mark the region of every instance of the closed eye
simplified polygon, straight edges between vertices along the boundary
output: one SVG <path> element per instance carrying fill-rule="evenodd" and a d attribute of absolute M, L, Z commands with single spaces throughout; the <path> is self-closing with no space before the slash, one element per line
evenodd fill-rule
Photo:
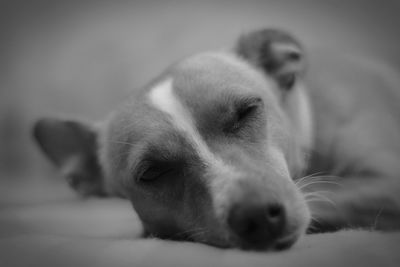
<path fill-rule="evenodd" d="M 257 101 L 256 103 L 247 104 L 237 110 L 237 121 L 240 122 L 245 120 L 252 116 L 257 110 L 259 106 Z"/>
<path fill-rule="evenodd" d="M 154 159 L 148 160 L 150 159 L 146 159 L 141 161 L 136 170 L 134 175 L 137 182 L 141 182 L 145 183 L 155 182 L 165 177 L 170 176 L 177 176 L 183 167 L 183 163 L 179 161 Z"/>
<path fill-rule="evenodd" d="M 228 123 L 227 127 L 225 127 L 224 131 L 228 133 L 235 133 L 245 126 L 252 120 L 256 118 L 259 110 L 262 105 L 262 99 L 257 97 L 253 97 L 251 98 L 246 98 L 236 105 L 236 108 L 233 115 L 231 119 Z"/>
<path fill-rule="evenodd" d="M 173 173 L 175 169 L 171 168 L 165 168 L 156 166 L 152 166 L 150 167 L 149 167 L 143 172 L 139 178 L 140 181 L 143 182 L 150 182 L 158 180 L 158 179 Z"/>

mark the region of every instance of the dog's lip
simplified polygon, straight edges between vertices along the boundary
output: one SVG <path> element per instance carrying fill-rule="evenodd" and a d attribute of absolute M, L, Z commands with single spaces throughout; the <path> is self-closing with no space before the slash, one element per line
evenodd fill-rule
<path fill-rule="evenodd" d="M 282 250 L 290 248 L 294 243 L 298 240 L 299 236 L 298 234 L 292 234 L 285 236 L 281 238 L 276 241 L 273 247 L 276 250 Z"/>
<path fill-rule="evenodd" d="M 278 250 L 276 251 L 284 250 L 289 248 L 298 240 L 299 236 L 299 234 L 295 233 L 297 234 L 291 234 L 284 236 L 273 242 L 268 245 L 262 246 L 257 246 L 235 242 L 231 239 L 230 242 L 218 242 L 211 240 L 198 240 L 193 242 L 198 242 L 213 246 L 219 248 L 223 249 L 236 248 L 234 247 L 240 248 L 246 250 L 265 251 L 270 250 Z"/>
<path fill-rule="evenodd" d="M 270 242 L 266 243 L 259 243 L 245 242 L 241 240 L 234 238 L 235 239 L 230 238 L 230 244 L 227 248 L 233 247 L 239 248 L 244 250 L 259 251 L 278 251 L 288 249 L 296 243 L 300 236 L 300 234 L 296 232 L 297 233 L 292 233 L 284 235 L 281 237 L 274 240 L 270 240 Z"/>

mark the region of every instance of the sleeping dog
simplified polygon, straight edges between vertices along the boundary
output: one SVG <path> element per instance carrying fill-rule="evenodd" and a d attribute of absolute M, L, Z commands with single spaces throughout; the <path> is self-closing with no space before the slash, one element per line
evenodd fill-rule
<path fill-rule="evenodd" d="M 61 171 L 71 186 L 81 195 L 119 196 L 130 200 L 142 223 L 146 235 L 168 239 L 194 241 L 221 247 L 235 247 L 254 250 L 281 249 L 289 247 L 307 231 L 324 231 L 350 227 L 373 227 L 381 229 L 400 228 L 400 194 L 398 178 L 400 171 L 399 115 L 394 103 L 397 96 L 385 88 L 374 88 L 365 81 L 366 87 L 326 87 L 308 81 L 305 55 L 301 44 L 289 34 L 279 30 L 267 29 L 251 32 L 240 37 L 232 50 L 201 53 L 179 61 L 143 88 L 132 91 L 131 97 L 101 123 L 92 124 L 82 121 L 45 118 L 38 121 L 34 127 L 34 137 L 43 151 Z"/>

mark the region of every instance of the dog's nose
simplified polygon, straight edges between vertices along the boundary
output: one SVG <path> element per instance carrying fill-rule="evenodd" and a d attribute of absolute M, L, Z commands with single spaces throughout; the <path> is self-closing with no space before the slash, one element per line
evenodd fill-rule
<path fill-rule="evenodd" d="M 263 247 L 273 243 L 282 234 L 285 227 L 286 221 L 285 209 L 284 209 L 283 205 L 277 203 L 261 204 L 250 204 L 240 203 L 242 204 L 237 204 L 232 207 L 228 215 L 228 224 L 234 233 L 238 236 L 240 240 L 251 246 L 257 247 L 258 246 Z"/>

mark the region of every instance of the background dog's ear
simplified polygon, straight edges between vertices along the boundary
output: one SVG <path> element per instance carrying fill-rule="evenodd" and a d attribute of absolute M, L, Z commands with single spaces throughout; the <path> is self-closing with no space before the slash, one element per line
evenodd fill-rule
<path fill-rule="evenodd" d="M 263 29 L 245 34 L 240 37 L 235 48 L 237 54 L 276 79 L 277 82 L 280 87 L 285 90 L 290 90 L 294 85 L 298 77 L 304 73 L 305 69 L 305 62 L 303 49 L 299 42 L 289 34 L 281 30 L 269 29 Z"/>
<path fill-rule="evenodd" d="M 46 118 L 36 122 L 33 128 L 33 135 L 39 146 L 48 157 L 60 170 L 67 180 L 71 187 L 75 189 L 79 193 L 84 196 L 95 195 L 99 196 L 104 195 L 103 180 L 101 169 L 98 161 L 97 150 L 97 131 L 89 125 L 81 122 Z"/>

